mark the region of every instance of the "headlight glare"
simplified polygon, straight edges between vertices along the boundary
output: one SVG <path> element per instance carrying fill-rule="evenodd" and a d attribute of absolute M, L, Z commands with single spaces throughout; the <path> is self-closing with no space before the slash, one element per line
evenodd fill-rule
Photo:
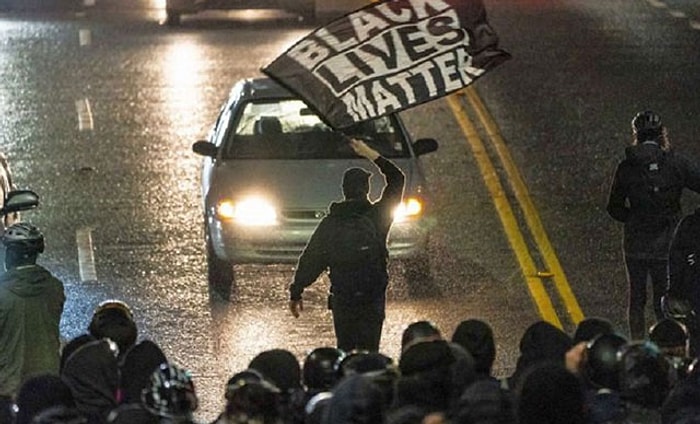
<path fill-rule="evenodd" d="M 403 200 L 397 207 L 394 212 L 394 221 L 397 222 L 405 221 L 412 218 L 417 218 L 422 212 L 423 206 L 422 202 L 419 198 L 413 197 L 408 197 Z"/>
<path fill-rule="evenodd" d="M 217 213 L 220 218 L 228 220 L 232 220 L 239 224 L 249 226 L 265 226 L 277 224 L 277 214 L 274 206 L 267 200 L 257 197 L 251 198 L 247 198 L 237 202 L 226 200 L 220 202 L 217 207 Z"/>

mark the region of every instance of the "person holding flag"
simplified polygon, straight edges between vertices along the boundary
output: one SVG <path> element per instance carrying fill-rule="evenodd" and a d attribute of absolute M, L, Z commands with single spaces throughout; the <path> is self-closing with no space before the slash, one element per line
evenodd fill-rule
<path fill-rule="evenodd" d="M 383 323 L 385 316 L 386 290 L 388 282 L 386 239 L 393 221 L 393 212 L 402 199 L 405 182 L 405 175 L 396 165 L 359 139 L 350 139 L 350 145 L 356 154 L 368 159 L 375 165 L 387 181 L 379 201 L 372 203 L 369 199 L 371 173 L 359 167 L 349 168 L 344 174 L 342 184 L 344 200 L 330 204 L 328 215 L 322 219 L 312 235 L 299 259 L 293 281 L 289 288 L 290 295 L 289 308 L 293 317 L 298 318 L 303 308 L 302 292 L 328 268 L 331 285 L 328 306 L 332 313 L 338 349 L 348 352 L 358 349 L 376 352 L 379 348 Z"/>

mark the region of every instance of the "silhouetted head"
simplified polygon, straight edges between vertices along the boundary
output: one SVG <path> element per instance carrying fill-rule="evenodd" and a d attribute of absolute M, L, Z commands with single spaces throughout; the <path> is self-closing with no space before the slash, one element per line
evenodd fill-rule
<path fill-rule="evenodd" d="M 347 199 L 366 199 L 369 192 L 369 180 L 372 174 L 361 168 L 356 167 L 346 170 L 343 177 L 342 186 L 343 195 Z"/>
<path fill-rule="evenodd" d="M 435 324 L 426 320 L 417 321 L 410 324 L 405 328 L 402 334 L 401 345 L 401 350 L 403 351 L 412 345 L 418 342 L 424 341 L 441 340 L 442 338 L 441 332 Z"/>
<path fill-rule="evenodd" d="M 320 347 L 311 351 L 306 357 L 303 364 L 302 375 L 303 383 L 307 390 L 321 391 L 325 390 L 329 390 L 336 384 L 340 377 L 337 367 L 340 361 L 345 357 L 345 353 L 340 349 L 332 347 Z"/>
<path fill-rule="evenodd" d="M 128 304 L 120 300 L 110 299 L 102 302 L 98 305 L 93 313 L 88 329 L 91 335 L 98 339 L 107 338 L 116 343 L 119 348 L 120 355 L 124 354 L 128 349 L 135 345 L 138 336 L 138 332 L 132 311 Z"/>
<path fill-rule="evenodd" d="M 39 254 L 43 253 L 45 245 L 44 242 L 44 236 L 40 230 L 34 225 L 25 222 L 21 222 L 12 225 L 4 230 L 2 237 L 2 242 L 5 248 L 5 263 L 7 270 L 18 266 L 35 264 Z"/>
<path fill-rule="evenodd" d="M 651 110 L 646 110 L 637 113 L 634 117 L 631 123 L 634 136 L 635 143 L 640 143 L 646 141 L 656 141 L 663 150 L 668 150 L 669 146 L 666 129 L 661 120 L 660 116 Z"/>
<path fill-rule="evenodd" d="M 612 332 L 611 334 L 601 334 L 596 337 L 587 344 L 587 358 L 584 364 L 583 373 L 590 383 L 599 388 L 603 388 L 618 391 L 620 387 L 619 383 L 620 365 L 618 354 L 619 349 L 624 346 L 627 342 L 625 338 Z"/>

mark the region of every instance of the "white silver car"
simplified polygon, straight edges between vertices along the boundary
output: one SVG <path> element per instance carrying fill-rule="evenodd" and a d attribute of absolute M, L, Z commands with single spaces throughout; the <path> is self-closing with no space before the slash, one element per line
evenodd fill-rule
<path fill-rule="evenodd" d="M 347 142 L 347 136 L 331 129 L 302 101 L 271 79 L 261 78 L 243 80 L 236 83 L 207 139 L 194 143 L 193 151 L 204 156 L 202 175 L 202 191 L 209 284 L 225 297 L 229 296 L 234 275 L 233 266 L 239 264 L 295 263 L 320 220 L 327 214 L 330 202 L 342 200 L 341 180 L 346 168 L 362 167 L 372 172 L 370 200 L 378 199 L 384 184 L 384 179 L 370 162 L 354 154 Z M 426 249 L 431 226 L 429 195 L 419 156 L 437 150 L 438 142 L 428 138 L 413 142 L 397 114 L 363 122 L 345 133 L 361 138 L 399 166 L 407 176 L 403 202 L 396 210 L 394 223 L 389 234 L 388 246 L 390 258 L 401 261 L 409 278 L 426 278 L 430 275 L 429 260 Z"/>
<path fill-rule="evenodd" d="M 194 14 L 206 10 L 260 9 L 280 9 L 295 13 L 306 23 L 313 23 L 316 16 L 316 0 L 166 0 L 166 25 L 179 25 L 181 22 L 181 16 L 187 14 Z"/>

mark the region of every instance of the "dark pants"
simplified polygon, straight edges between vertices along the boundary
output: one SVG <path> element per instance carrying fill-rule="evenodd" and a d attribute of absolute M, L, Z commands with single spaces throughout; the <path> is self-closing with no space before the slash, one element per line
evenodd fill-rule
<path fill-rule="evenodd" d="M 630 258 L 626 258 L 625 261 L 629 286 L 628 318 L 631 340 L 642 340 L 646 338 L 647 332 L 645 317 L 645 310 L 647 298 L 647 282 L 650 277 L 652 286 L 653 307 L 656 321 L 663 319 L 663 314 L 661 308 L 661 299 L 667 290 L 668 282 L 668 262 L 661 260 L 646 260 Z"/>
<path fill-rule="evenodd" d="M 385 301 L 359 302 L 345 301 L 334 296 L 330 303 L 333 319 L 338 348 L 346 352 L 354 350 L 366 350 L 372 352 L 378 352 L 379 348 L 383 323 L 385 316 Z"/>

